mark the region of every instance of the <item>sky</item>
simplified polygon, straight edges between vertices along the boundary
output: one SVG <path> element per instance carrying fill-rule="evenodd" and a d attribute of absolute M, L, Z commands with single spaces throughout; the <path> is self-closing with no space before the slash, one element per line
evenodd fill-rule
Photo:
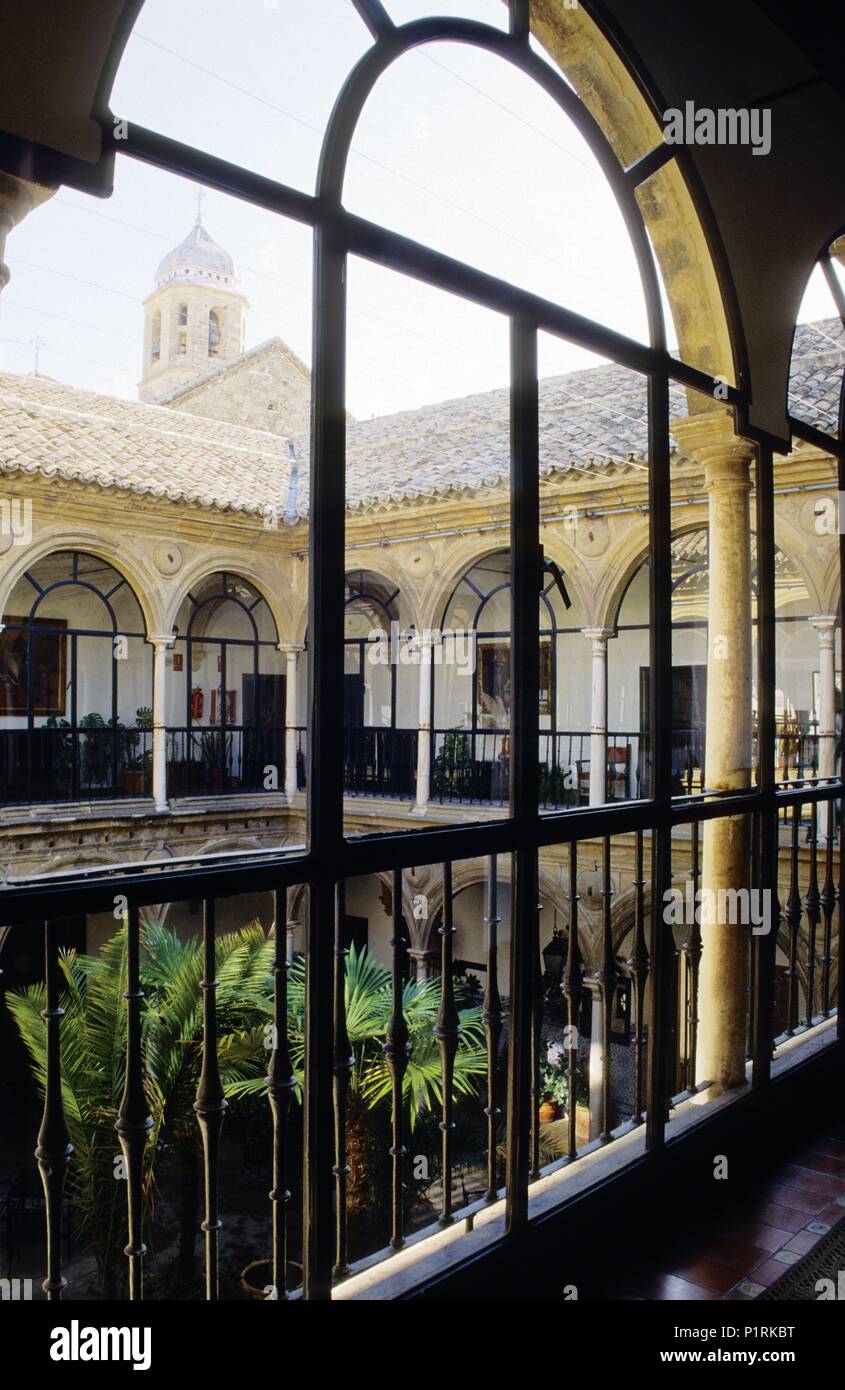
<path fill-rule="evenodd" d="M 430 45 L 404 58 L 383 76 L 362 112 L 343 190 L 347 208 L 523 286 L 641 341 L 646 337 L 644 301 L 621 216 L 597 164 L 575 128 L 535 84 L 503 62 L 462 45 Z M 146 0 L 117 75 L 110 105 L 121 116 L 309 192 L 314 188 L 321 138 L 338 91 L 371 38 L 348 0 Z M 188 233 L 196 215 L 197 186 L 126 158 L 117 158 L 114 195 L 103 201 L 65 188 L 25 219 L 9 238 L 6 256 L 13 278 L 0 300 L 0 371 L 31 372 L 37 347 L 39 372 L 69 384 L 134 399 L 141 368 L 143 304 L 162 256 Z M 507 324 L 499 316 L 355 259 L 349 273 L 348 403 L 354 416 L 365 418 L 507 385 Z M 247 348 L 278 334 L 310 364 L 311 310 L 311 230 L 209 190 L 201 206 L 207 231 L 234 257 L 249 303 Z M 458 15 L 506 28 L 506 9 L 500 0 L 385 0 L 397 23 L 432 14 Z M 598 358 L 544 335 L 540 364 L 543 375 L 594 365 Z M 819 318 L 833 312 L 820 279 L 809 287 L 800 318 Z"/>

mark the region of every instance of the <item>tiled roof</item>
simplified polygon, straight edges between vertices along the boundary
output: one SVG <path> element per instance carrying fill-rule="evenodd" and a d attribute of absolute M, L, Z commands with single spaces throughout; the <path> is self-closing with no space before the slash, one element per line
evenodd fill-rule
<path fill-rule="evenodd" d="M 0 375 L 0 471 L 7 473 L 37 473 L 130 493 L 153 495 L 174 501 L 246 512 L 258 512 L 285 505 L 289 467 L 286 443 L 272 434 L 156 406 L 107 397 L 61 385 L 44 377 Z"/>
<path fill-rule="evenodd" d="M 0 375 L 0 472 L 55 476 L 128 493 L 149 494 L 205 507 L 256 513 L 287 509 L 291 465 L 287 441 L 280 436 L 163 407 L 129 402 L 68 387 L 41 377 Z M 503 389 L 348 425 L 347 491 L 350 508 L 364 508 L 502 485 L 509 473 L 508 392 Z M 624 368 L 608 365 L 546 379 L 540 383 L 540 458 L 542 474 L 578 474 L 641 467 L 647 453 L 646 381 Z M 835 430 L 845 351 L 845 335 L 838 320 L 827 320 L 797 329 L 789 406 L 796 416 L 826 430 Z M 294 440 L 299 467 L 297 512 L 307 513 L 308 438 L 301 435 Z M 686 413 L 685 393 L 673 386 L 669 414 L 680 417 Z"/>
<path fill-rule="evenodd" d="M 793 348 L 789 393 L 789 411 L 797 419 L 829 433 L 837 433 L 839 404 L 845 358 L 845 332 L 839 319 L 830 319 L 797 327 Z"/>

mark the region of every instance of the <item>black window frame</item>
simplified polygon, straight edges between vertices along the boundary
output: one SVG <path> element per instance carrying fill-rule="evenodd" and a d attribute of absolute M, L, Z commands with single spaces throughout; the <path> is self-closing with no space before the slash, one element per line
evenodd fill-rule
<path fill-rule="evenodd" d="M 757 443 L 758 639 L 760 761 L 756 785 L 739 793 L 672 798 L 670 682 L 662 677 L 671 669 L 671 506 L 669 460 L 669 382 L 713 396 L 714 378 L 668 353 L 656 267 L 636 189 L 670 160 L 676 160 L 691 190 L 698 191 L 682 148 L 659 145 L 629 169 L 621 168 L 598 124 L 563 78 L 529 43 L 529 0 L 510 0 L 510 32 L 463 20 L 433 18 L 395 26 L 379 0 L 352 0 L 374 39 L 340 91 L 326 130 L 314 196 L 131 123 L 103 131 L 114 152 L 186 178 L 314 228 L 313 356 L 309 538 L 308 839 L 305 850 L 240 863 L 125 869 L 9 888 L 2 893 L 6 924 L 112 910 L 116 895 L 125 895 L 137 926 L 137 909 L 166 900 L 205 899 L 213 930 L 213 899 L 238 894 L 308 884 L 304 1220 L 304 1297 L 330 1298 L 335 1247 L 332 1088 L 335 894 L 346 878 L 393 871 L 395 889 L 404 867 L 502 854 L 512 854 L 513 935 L 508 1069 L 506 1231 L 515 1236 L 527 1225 L 531 1156 L 531 1018 L 540 848 L 629 832 L 652 833 L 651 978 L 646 1143 L 653 1150 L 664 1143 L 668 953 L 673 948 L 657 906 L 669 881 L 673 827 L 748 812 L 758 823 L 757 869 L 764 884 L 777 884 L 777 814 L 784 807 L 843 797 L 843 776 L 823 787 L 779 788 L 774 780 L 774 509 L 771 453 L 783 444 L 747 427 L 748 383 L 720 388 L 719 401 L 734 409 L 738 432 Z M 510 319 L 511 361 L 510 411 L 513 686 L 510 815 L 502 820 L 344 838 L 343 729 L 334 692 L 342 685 L 345 593 L 345 426 L 346 261 L 352 254 L 493 310 Z M 539 83 L 585 136 L 617 197 L 636 256 L 646 299 L 651 341 L 647 346 L 343 209 L 344 166 L 358 117 L 380 75 L 412 48 L 438 41 L 463 42 L 505 60 Z M 537 339 L 540 331 L 559 336 L 646 376 L 648 385 L 652 768 L 650 799 L 611 806 L 542 813 L 538 803 L 538 581 L 539 511 Z M 755 939 L 753 1044 L 754 1084 L 767 1083 L 770 1059 L 774 935 Z M 838 438 L 791 419 L 793 434 L 836 458 L 840 490 L 845 491 L 845 398 L 842 394 Z M 744 361 L 741 330 L 723 263 L 715 257 L 739 367 Z M 830 271 L 839 310 L 845 320 L 842 290 Z M 845 557 L 845 536 L 840 536 L 840 575 Z"/>

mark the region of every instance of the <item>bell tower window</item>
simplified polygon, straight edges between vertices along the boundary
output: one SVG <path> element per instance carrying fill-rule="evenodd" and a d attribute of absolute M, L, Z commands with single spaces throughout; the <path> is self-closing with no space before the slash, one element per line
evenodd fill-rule
<path fill-rule="evenodd" d="M 161 315 L 160 311 L 156 311 L 152 318 L 151 335 L 150 358 L 151 362 L 159 362 L 161 354 Z"/>
<path fill-rule="evenodd" d="M 215 357 L 220 355 L 222 342 L 222 336 L 220 314 L 217 310 L 212 309 L 209 314 L 208 343 L 208 353 L 209 357 Z"/>
<path fill-rule="evenodd" d="M 183 303 L 178 306 L 177 323 L 177 353 L 184 356 L 187 352 L 187 334 L 188 308 L 187 304 Z"/>

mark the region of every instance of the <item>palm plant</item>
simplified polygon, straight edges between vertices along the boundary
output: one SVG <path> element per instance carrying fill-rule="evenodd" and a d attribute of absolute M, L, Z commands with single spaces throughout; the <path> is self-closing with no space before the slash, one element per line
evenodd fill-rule
<path fill-rule="evenodd" d="M 125 1198 L 120 1187 L 119 1148 L 114 1128 L 123 1087 L 126 1033 L 127 933 L 122 926 L 95 957 L 68 952 L 59 957 L 65 986 L 62 997 L 62 1094 L 74 1155 L 69 1171 L 68 1197 L 77 1228 L 95 1254 L 102 1298 L 116 1297 L 123 1276 L 125 1233 Z M 196 1121 L 193 1106 L 201 1059 L 203 954 L 196 938 L 183 943 L 150 915 L 142 918 L 141 983 L 145 993 L 142 1033 L 147 1104 L 153 1123 L 145 1152 L 144 1196 L 148 1214 L 152 1211 L 154 1164 L 164 1140 L 174 1148 L 181 1176 L 180 1266 L 186 1275 L 193 1264 L 199 1184 Z M 216 942 L 219 1015 L 229 1029 L 250 1027 L 262 1011 L 253 1004 L 270 989 L 271 945 L 257 922 Z M 35 1080 L 43 1096 L 46 1079 L 45 991 L 42 983 L 4 996 L 29 1054 Z M 224 1062 L 220 1067 L 224 1084 L 243 1075 L 241 1070 L 228 1071 Z"/>
<path fill-rule="evenodd" d="M 127 987 L 126 933 L 122 931 L 105 944 L 97 958 L 85 957 L 72 951 L 61 954 L 60 967 L 64 977 L 62 1035 L 62 1098 L 74 1153 L 68 1176 L 68 1195 L 78 1229 L 91 1246 L 97 1260 L 101 1298 L 117 1297 L 124 1233 L 122 1226 L 123 1201 L 118 1180 L 119 1147 L 114 1128 L 123 1087 L 126 1030 L 124 992 Z M 32 1071 L 43 1096 L 46 1083 L 46 1026 L 40 1012 L 46 1007 L 44 984 L 40 983 L 5 997 L 30 1057 Z M 144 1199 L 150 1200 L 153 1154 L 161 1121 L 161 1109 L 152 1077 L 147 1080 L 148 1107 L 154 1122 L 147 1149 L 144 1176 Z"/>
<path fill-rule="evenodd" d="M 346 1112 L 347 1161 L 351 1170 L 348 1185 L 348 1209 L 351 1216 L 362 1209 L 368 1200 L 368 1152 L 367 1113 L 384 1107 L 392 1092 L 392 1079 L 383 1047 L 393 1010 L 391 972 L 363 948 L 359 952 L 353 943 L 348 952 L 345 975 L 346 1022 L 353 1062 Z M 412 1131 L 422 1116 L 438 1110 L 442 1102 L 441 1062 L 434 1029 L 440 1002 L 440 978 L 406 981 L 401 1002 L 409 1036 L 409 1056 L 403 1080 L 403 1102 L 408 1105 Z M 477 1093 L 479 1077 L 486 1076 L 487 1064 L 480 1007 L 458 1008 L 461 1029 L 454 1069 L 454 1093 L 462 1097 Z M 248 1035 L 232 1035 L 221 1040 L 221 1056 L 232 1070 L 242 1066 L 247 1074 L 232 1084 L 227 1093 L 232 1097 L 257 1094 L 264 1089 L 263 1075 L 255 1075 L 255 1062 L 272 1018 L 272 999 L 267 997 L 264 1024 Z M 290 967 L 288 987 L 289 1048 L 299 1095 L 302 1087 L 305 1019 L 305 962 L 299 957 Z M 455 981 L 455 994 L 459 1006 L 466 993 L 462 983 Z"/>
<path fill-rule="evenodd" d="M 63 952 L 62 1091 L 74 1155 L 69 1172 L 68 1198 L 79 1229 L 96 1256 L 102 1298 L 116 1297 L 124 1272 L 125 1198 L 118 1183 L 120 1154 L 114 1128 L 125 1077 L 127 933 L 122 925 L 96 956 Z M 169 1146 L 178 1163 L 180 1200 L 179 1269 L 186 1279 L 193 1271 L 200 1178 L 197 1126 L 193 1106 L 201 1063 L 203 950 L 197 937 L 184 942 L 151 913 L 141 913 L 141 984 L 144 991 L 142 1034 L 147 1104 L 153 1123 L 145 1153 L 144 1194 L 148 1215 L 152 1213 L 155 1159 Z M 258 921 L 215 942 L 220 1076 L 229 1100 L 266 1092 L 268 1029 L 273 1020 L 272 943 Z M 382 1049 L 392 1011 L 391 974 L 365 950 L 351 947 L 346 970 L 347 1027 L 354 1059 L 347 1112 L 350 1214 L 362 1209 L 367 1199 L 368 1112 L 384 1110 L 391 1091 L 391 1077 Z M 439 1006 L 440 982 L 435 979 L 405 983 L 403 1005 L 411 1046 L 402 1091 L 414 1127 L 423 1113 L 434 1113 L 442 1099 L 440 1060 L 433 1029 Z M 30 1057 L 32 1070 L 43 1096 L 46 1079 L 45 991 L 41 984 L 5 996 Z M 455 1093 L 473 1095 L 486 1066 L 480 1009 L 460 1008 L 461 1034 L 455 1065 Z M 302 1090 L 305 1018 L 305 969 L 301 957 L 291 965 L 288 987 L 289 1043 L 299 1098 Z M 464 996 L 456 982 L 458 1003 Z"/>

